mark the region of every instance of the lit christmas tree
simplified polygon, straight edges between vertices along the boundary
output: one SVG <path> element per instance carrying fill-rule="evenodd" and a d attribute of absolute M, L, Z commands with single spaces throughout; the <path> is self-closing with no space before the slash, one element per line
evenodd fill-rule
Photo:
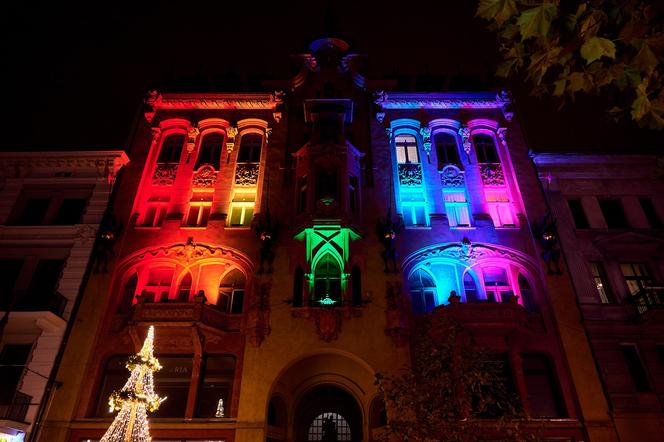
<path fill-rule="evenodd" d="M 110 410 L 119 412 L 100 442 L 151 442 L 147 417 L 147 412 L 158 410 L 160 403 L 167 398 L 160 398 L 154 391 L 153 373 L 163 368 L 153 354 L 154 328 L 150 326 L 146 339 L 140 352 L 130 357 L 126 366 L 131 372 L 129 379 L 121 390 L 112 393 L 109 400 Z"/>

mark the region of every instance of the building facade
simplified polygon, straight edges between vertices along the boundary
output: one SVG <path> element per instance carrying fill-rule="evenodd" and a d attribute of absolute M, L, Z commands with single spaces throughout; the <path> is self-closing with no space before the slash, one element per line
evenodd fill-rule
<path fill-rule="evenodd" d="M 546 207 L 528 151 L 506 95 L 493 93 L 383 93 L 362 74 L 364 60 L 339 39 L 320 39 L 311 44 L 309 52 L 295 57 L 301 69 L 292 79 L 274 84 L 281 91 L 268 94 L 150 94 L 130 152 L 131 161 L 119 183 L 113 213 L 125 229 L 115 248 L 110 272 L 90 277 L 58 378 L 61 383 L 42 427 L 40 441 L 98 441 L 113 417 L 107 410 L 108 395 L 126 380 L 125 358 L 137 351 L 149 325 L 155 325 L 155 351 L 164 367 L 155 377 L 155 390 L 168 398 L 149 420 L 154 440 L 183 441 L 321 441 L 324 421 L 331 417 L 342 441 L 370 441 L 385 422 L 373 377 L 376 372 L 396 372 L 410 361 L 409 341 L 419 317 L 453 318 L 472 330 L 477 340 L 504 361 L 524 409 L 547 424 L 547 434 L 560 440 L 617 440 L 563 261 L 542 258 L 542 246 L 532 235 L 531 224 L 545 216 Z"/>
<path fill-rule="evenodd" d="M 51 374 L 86 271 L 98 230 L 107 206 L 112 185 L 119 170 L 127 161 L 126 155 L 119 151 L 93 152 L 36 152 L 4 153 L 0 155 L 0 268 L 3 278 L 0 294 L 0 395 L 0 440 L 20 441 L 32 432 L 32 425 L 44 403 Z"/>
<path fill-rule="evenodd" d="M 657 430 L 664 428 L 664 417 L 661 400 L 664 389 L 664 350 L 662 313 L 664 265 L 663 256 L 664 185 L 657 158 L 653 156 L 626 155 L 534 154 L 534 159 L 552 211 L 558 222 L 558 231 L 568 267 L 578 270 L 570 273 L 577 295 L 584 323 L 609 401 L 620 440 L 661 440 Z"/>

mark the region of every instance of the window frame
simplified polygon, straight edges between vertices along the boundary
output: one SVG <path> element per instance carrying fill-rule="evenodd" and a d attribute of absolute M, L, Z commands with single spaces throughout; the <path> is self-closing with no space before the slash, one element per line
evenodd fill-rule
<path fill-rule="evenodd" d="M 419 149 L 419 141 L 416 135 L 406 132 L 401 132 L 394 135 L 394 149 L 398 165 L 399 164 L 421 164 Z M 400 137 L 407 138 L 405 137 L 412 138 L 413 142 L 406 142 L 405 140 L 401 142 L 399 140 Z M 410 153 L 414 153 L 417 160 L 413 161 L 410 158 Z M 400 157 L 402 157 L 404 161 L 400 161 Z"/>

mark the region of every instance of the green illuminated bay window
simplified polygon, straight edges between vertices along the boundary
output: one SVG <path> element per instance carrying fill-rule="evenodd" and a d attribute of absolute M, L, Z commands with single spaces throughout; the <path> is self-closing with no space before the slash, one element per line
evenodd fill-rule
<path fill-rule="evenodd" d="M 313 300 L 323 304 L 336 304 L 342 302 L 341 277 L 341 269 L 338 263 L 330 254 L 325 254 L 317 264 L 314 273 L 314 287 Z"/>

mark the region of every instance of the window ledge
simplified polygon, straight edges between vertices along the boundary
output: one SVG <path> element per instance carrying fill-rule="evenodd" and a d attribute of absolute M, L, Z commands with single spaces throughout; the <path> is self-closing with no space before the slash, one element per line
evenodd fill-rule
<path fill-rule="evenodd" d="M 190 230 L 203 230 L 207 229 L 207 226 L 191 226 L 183 225 L 185 226 L 180 226 L 181 229 Z"/>
<path fill-rule="evenodd" d="M 142 226 L 136 225 L 138 226 L 134 226 L 134 229 L 141 230 L 157 230 L 161 229 L 161 226 Z"/>
<path fill-rule="evenodd" d="M 405 226 L 405 229 L 410 230 L 431 230 L 431 226 Z"/>

